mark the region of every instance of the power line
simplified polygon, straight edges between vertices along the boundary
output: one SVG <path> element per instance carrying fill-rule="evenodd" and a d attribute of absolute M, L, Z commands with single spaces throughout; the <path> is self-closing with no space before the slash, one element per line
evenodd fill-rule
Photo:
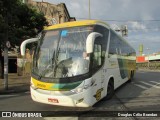
<path fill-rule="evenodd" d="M 98 19 L 91 19 L 94 20 L 109 21 L 120 22 L 142 22 L 146 21 L 155 22 L 160 22 L 160 20 L 156 19 L 148 20 L 150 19 L 146 20 L 137 20 L 139 19 L 135 20 L 112 20 Z M 131 28 L 127 28 L 131 31 L 135 31 L 144 30 L 153 30 L 160 31 L 160 27 L 155 27 L 157 28 L 133 28 L 135 29 Z M 80 19 L 84 20 L 87 18 L 77 18 L 75 19 Z"/>
<path fill-rule="evenodd" d="M 109 20 L 105 19 L 95 19 L 91 18 L 94 20 L 108 21 L 121 22 L 142 22 L 146 21 L 153 22 L 160 22 L 160 19 L 147 19 L 149 20 L 145 19 L 143 20 L 137 19 L 130 20 L 132 19 L 128 20 L 130 19 L 126 20 L 119 20 L 109 19 L 111 20 L 107 19 Z M 79 19 L 84 20 L 88 18 L 77 18 L 76 16 L 76 19 Z"/>
<path fill-rule="evenodd" d="M 127 29 L 130 31 L 143 31 L 147 30 L 154 31 L 160 31 L 160 29 L 156 29 L 152 28 L 154 29 Z"/>

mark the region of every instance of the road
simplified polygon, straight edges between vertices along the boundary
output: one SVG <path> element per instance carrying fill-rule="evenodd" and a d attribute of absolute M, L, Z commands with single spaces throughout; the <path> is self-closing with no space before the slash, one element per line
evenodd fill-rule
<path fill-rule="evenodd" d="M 99 102 L 96 104 L 91 108 L 85 109 L 86 111 L 90 110 L 95 111 L 160 111 L 160 76 L 159 72 L 151 72 L 137 71 L 136 73 L 133 81 L 129 83 L 127 83 L 123 85 L 115 91 L 115 96 L 110 100 L 106 100 L 104 99 Z M 31 100 L 29 91 L 27 92 L 18 94 L 4 95 L 0 95 L 0 111 L 70 111 L 83 110 L 83 108 L 73 108 L 54 106 L 48 105 L 34 102 Z M 78 118 L 82 120 L 85 119 L 82 114 L 80 118 Z M 131 119 L 139 119 L 139 117 L 135 117 Z M 42 118 L 40 119 L 44 119 L 48 120 L 48 118 Z M 121 117 L 119 118 L 115 118 L 118 119 L 124 119 Z M 92 117 L 87 118 L 92 120 Z M 158 118 L 153 118 L 151 119 L 156 119 L 158 120 Z M 72 118 L 67 118 L 70 119 Z M 112 119 L 114 118 L 109 118 Z"/>

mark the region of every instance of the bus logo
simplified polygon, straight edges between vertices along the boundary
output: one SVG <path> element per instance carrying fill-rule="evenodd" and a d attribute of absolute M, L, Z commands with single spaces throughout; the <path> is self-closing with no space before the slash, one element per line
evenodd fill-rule
<path fill-rule="evenodd" d="M 46 87 L 46 85 L 37 83 L 37 87 L 44 88 Z"/>
<path fill-rule="evenodd" d="M 98 102 L 101 98 L 101 93 L 103 90 L 103 88 L 100 89 L 99 88 L 94 96 Z"/>

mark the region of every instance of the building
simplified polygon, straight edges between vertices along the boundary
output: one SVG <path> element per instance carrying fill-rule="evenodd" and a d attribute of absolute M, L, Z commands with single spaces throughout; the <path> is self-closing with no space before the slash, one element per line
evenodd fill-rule
<path fill-rule="evenodd" d="M 63 3 L 61 3 L 57 5 L 46 2 L 43 2 L 44 1 L 40 2 L 31 0 L 22 0 L 23 3 L 27 4 L 27 5 L 35 8 L 40 12 L 42 12 L 45 16 L 49 24 L 50 25 L 57 24 L 65 22 L 74 21 L 76 21 L 75 17 L 70 17 L 70 15 L 65 4 Z"/>
<path fill-rule="evenodd" d="M 8 73 L 17 73 L 17 58 L 18 54 L 14 51 L 9 51 L 8 54 Z M 2 52 L 2 56 L 4 60 L 4 52 Z"/>
<path fill-rule="evenodd" d="M 50 26 L 51 25 L 57 24 L 65 22 L 76 21 L 75 17 L 70 17 L 70 15 L 65 4 L 63 3 L 61 3 L 57 5 L 46 2 L 43 2 L 44 1 L 40 2 L 31 0 L 20 0 L 24 3 L 31 7 L 35 8 L 40 12 L 42 12 L 45 16 Z M 30 71 L 30 64 L 25 64 L 29 62 L 27 56 L 25 60 L 19 57 L 18 58 L 18 53 L 16 52 L 10 51 L 8 55 L 8 67 L 9 65 L 8 72 L 11 73 L 18 73 L 18 75 L 22 75 L 24 73 L 29 73 Z M 23 67 L 25 67 L 24 71 L 23 72 Z"/>

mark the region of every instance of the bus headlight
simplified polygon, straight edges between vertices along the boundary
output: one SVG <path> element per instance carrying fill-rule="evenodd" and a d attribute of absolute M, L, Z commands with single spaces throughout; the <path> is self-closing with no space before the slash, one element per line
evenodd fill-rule
<path fill-rule="evenodd" d="M 95 82 L 95 80 L 91 79 L 87 80 L 89 81 L 85 81 L 84 85 L 84 89 L 87 89 L 92 86 Z"/>
<path fill-rule="evenodd" d="M 72 90 L 71 91 L 75 93 L 80 93 L 84 91 L 82 90 L 85 90 L 92 86 L 93 85 L 93 81 L 88 80 L 90 81 L 85 81 L 82 83 L 81 84 L 81 85 L 76 88 Z"/>
<path fill-rule="evenodd" d="M 84 80 L 79 86 L 74 89 L 71 90 L 71 92 L 75 93 L 79 93 L 83 92 L 84 86 L 84 82 L 85 84 Z"/>
<path fill-rule="evenodd" d="M 77 88 L 70 91 L 74 93 L 79 93 L 83 92 L 83 88 Z"/>

